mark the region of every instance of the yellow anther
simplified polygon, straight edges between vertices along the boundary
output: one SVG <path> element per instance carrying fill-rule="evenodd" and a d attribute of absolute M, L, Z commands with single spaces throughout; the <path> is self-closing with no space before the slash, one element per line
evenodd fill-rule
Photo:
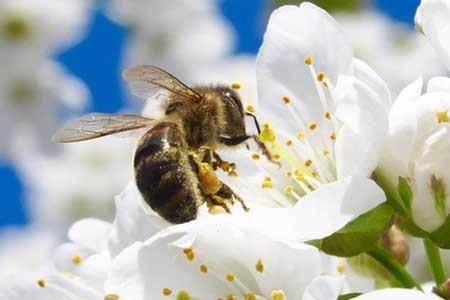
<path fill-rule="evenodd" d="M 318 173 L 314 172 L 311 173 L 311 174 L 314 178 L 318 178 Z"/>
<path fill-rule="evenodd" d="M 330 135 L 330 139 L 334 141 L 335 139 L 336 141 L 336 133 L 334 132 Z"/>
<path fill-rule="evenodd" d="M 273 188 L 272 178 L 271 180 L 271 178 L 267 176 L 268 177 L 265 177 L 262 183 L 262 188 Z"/>
<path fill-rule="evenodd" d="M 109 294 L 105 296 L 104 299 L 105 300 L 118 300 L 120 299 L 118 295 L 114 294 Z"/>
<path fill-rule="evenodd" d="M 329 154 L 329 150 L 328 149 L 324 149 L 323 151 L 323 155 L 326 156 Z"/>
<path fill-rule="evenodd" d="M 254 293 L 250 292 L 245 295 L 245 300 L 256 300 L 256 297 Z"/>
<path fill-rule="evenodd" d="M 227 300 L 236 300 L 237 298 L 233 295 L 231 294 L 227 296 L 226 299 Z"/>
<path fill-rule="evenodd" d="M 259 259 L 256 264 L 255 267 L 256 271 L 260 273 L 263 273 L 264 269 L 264 265 L 261 259 Z"/>
<path fill-rule="evenodd" d="M 163 288 L 162 293 L 164 296 L 170 296 L 172 294 L 172 290 L 168 288 Z"/>
<path fill-rule="evenodd" d="M 309 126 L 310 131 L 311 130 L 315 130 L 317 127 L 317 123 L 316 122 L 312 122 Z"/>
<path fill-rule="evenodd" d="M 273 159 L 275 160 L 279 160 L 281 158 L 280 154 L 276 153 L 275 152 L 272 156 Z"/>
<path fill-rule="evenodd" d="M 306 136 L 304 132 L 302 131 L 298 131 L 296 134 L 296 135 L 299 140 L 301 140 L 305 139 Z"/>
<path fill-rule="evenodd" d="M 195 254 L 192 248 L 187 248 L 183 250 L 183 252 L 186 256 L 189 261 L 190 261 L 194 260 L 195 256 Z"/>
<path fill-rule="evenodd" d="M 256 153 L 252 154 L 252 159 L 255 160 L 259 160 L 260 159 L 260 155 Z"/>
<path fill-rule="evenodd" d="M 310 167 L 312 164 L 312 160 L 308 159 L 309 160 L 306 160 L 304 164 L 306 167 Z"/>
<path fill-rule="evenodd" d="M 259 136 L 262 142 L 274 142 L 276 138 L 275 133 L 268 122 L 263 124 L 263 129 Z"/>
<path fill-rule="evenodd" d="M 306 56 L 304 60 L 305 64 L 310 65 L 312 65 L 313 61 L 313 60 L 312 56 Z"/>
<path fill-rule="evenodd" d="M 83 259 L 80 255 L 76 254 L 72 256 L 71 260 L 74 265 L 79 265 L 82 261 Z"/>
<path fill-rule="evenodd" d="M 444 110 L 446 111 L 437 112 L 436 115 L 438 122 L 439 123 L 449 123 L 448 110 Z"/>
<path fill-rule="evenodd" d="M 325 79 L 325 74 L 323 72 L 319 72 L 317 75 L 317 79 L 320 83 L 321 82 Z"/>
<path fill-rule="evenodd" d="M 294 189 L 292 185 L 287 185 L 284 190 L 285 192 L 289 194 L 293 192 Z"/>
<path fill-rule="evenodd" d="M 192 300 L 192 299 L 189 293 L 185 291 L 180 291 L 177 295 L 177 296 L 176 300 Z"/>
<path fill-rule="evenodd" d="M 289 140 L 286 141 L 286 145 L 289 146 L 291 146 L 293 143 L 293 141 L 289 139 Z"/>
<path fill-rule="evenodd" d="M 331 114 L 330 112 L 326 112 L 325 114 L 325 118 L 329 120 L 330 120 L 332 115 Z"/>
<path fill-rule="evenodd" d="M 288 177 L 292 177 L 292 172 L 288 171 L 284 174 Z"/>
<path fill-rule="evenodd" d="M 247 105 L 246 110 L 251 113 L 257 112 L 256 111 L 256 110 L 254 106 L 252 105 Z"/>
<path fill-rule="evenodd" d="M 283 291 L 281 290 L 273 290 L 271 294 L 271 296 L 272 300 L 283 300 L 285 299 L 285 295 Z"/>
<path fill-rule="evenodd" d="M 45 280 L 43 279 L 38 279 L 37 282 L 38 286 L 42 288 L 44 288 L 46 284 Z"/>
<path fill-rule="evenodd" d="M 336 268 L 339 273 L 343 273 L 345 270 L 345 265 L 343 263 L 339 263 Z"/>
<path fill-rule="evenodd" d="M 287 104 L 291 103 L 291 101 L 290 97 L 286 96 L 285 96 L 282 98 L 284 103 Z"/>
<path fill-rule="evenodd" d="M 202 264 L 200 266 L 200 271 L 203 273 L 207 273 L 208 271 L 208 267 L 206 265 Z"/>
<path fill-rule="evenodd" d="M 235 280 L 235 275 L 231 273 L 228 273 L 226 276 L 227 281 L 230 281 L 231 282 Z"/>
<path fill-rule="evenodd" d="M 237 89 L 236 90 L 241 88 L 241 87 L 240 83 L 235 82 L 231 84 L 231 88 L 233 89 Z"/>

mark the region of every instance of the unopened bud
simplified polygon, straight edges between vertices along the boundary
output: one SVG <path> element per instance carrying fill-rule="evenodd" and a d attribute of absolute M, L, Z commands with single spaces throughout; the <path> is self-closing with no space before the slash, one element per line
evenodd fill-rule
<path fill-rule="evenodd" d="M 409 244 L 404 233 L 394 224 L 385 234 L 382 239 L 383 247 L 391 253 L 395 258 L 398 262 L 405 266 L 408 261 L 410 256 L 410 251 Z"/>

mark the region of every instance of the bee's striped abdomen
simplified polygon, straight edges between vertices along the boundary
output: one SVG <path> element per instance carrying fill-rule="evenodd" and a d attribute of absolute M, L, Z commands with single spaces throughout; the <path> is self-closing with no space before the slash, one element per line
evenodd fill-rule
<path fill-rule="evenodd" d="M 142 138 L 136 152 L 134 160 L 136 183 L 138 188 L 147 204 L 164 218 L 173 223 L 182 223 L 195 219 L 197 215 L 197 203 L 201 202 L 201 195 L 198 188 L 198 181 L 196 175 L 192 170 L 187 153 L 187 146 L 183 135 L 176 124 L 168 122 L 161 122 L 148 131 Z"/>

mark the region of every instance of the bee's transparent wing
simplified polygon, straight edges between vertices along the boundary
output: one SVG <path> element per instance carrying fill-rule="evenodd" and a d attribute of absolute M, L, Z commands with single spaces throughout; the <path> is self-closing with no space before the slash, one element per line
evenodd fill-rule
<path fill-rule="evenodd" d="M 135 115 L 119 114 L 113 114 L 91 113 L 83 116 L 68 123 L 53 136 L 53 141 L 63 143 L 77 142 L 101 137 L 127 131 L 133 131 L 151 126 L 155 121 L 152 119 Z"/>
<path fill-rule="evenodd" d="M 128 83 L 132 92 L 139 97 L 146 99 L 154 96 L 164 91 L 171 93 L 189 102 L 199 102 L 203 98 L 198 93 L 167 72 L 155 66 L 143 65 L 139 65 L 126 69 L 123 73 L 123 77 Z"/>

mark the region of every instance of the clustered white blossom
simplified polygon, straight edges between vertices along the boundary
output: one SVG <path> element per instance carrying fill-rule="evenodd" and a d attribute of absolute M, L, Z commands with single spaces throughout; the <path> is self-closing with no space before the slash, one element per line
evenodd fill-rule
<path fill-rule="evenodd" d="M 264 121 L 259 137 L 267 146 L 278 165 L 269 161 L 255 149 L 237 148 L 220 155 L 237 164 L 234 176 L 218 171 L 220 178 L 242 197 L 251 209 L 248 213 L 236 205 L 230 214 L 218 213 L 202 204 L 196 220 L 176 226 L 165 221 L 144 202 L 132 178 L 130 146 L 111 146 L 119 141 L 67 146 L 60 155 L 50 159 L 43 155 L 28 163 L 17 165 L 29 182 L 29 193 L 36 199 L 33 210 L 40 226 L 63 226 L 87 213 L 105 212 L 117 186 L 130 182 L 115 200 L 115 219 L 111 222 L 86 217 L 74 223 L 68 231 L 68 241 L 54 251 L 53 262 L 0 280 L 0 294 L 4 299 L 119 300 L 161 299 L 192 300 L 301 300 L 358 299 L 450 299 L 450 280 L 439 275 L 436 250 L 449 247 L 450 183 L 450 79 L 439 74 L 423 74 L 428 80 L 414 79 L 393 99 L 398 83 L 412 75 L 389 74 L 399 78 L 392 92 L 382 77 L 358 56 L 338 23 L 325 11 L 310 3 L 282 6 L 272 13 L 257 57 L 227 57 L 228 31 L 220 23 L 214 1 L 114 1 L 109 2 L 108 11 L 112 18 L 130 28 L 132 43 L 126 61 L 160 65 L 191 82 L 205 82 L 204 78 L 225 82 L 242 94 L 245 109 Z M 437 52 L 432 64 L 441 62 L 450 69 L 450 0 L 422 0 L 416 15 L 417 27 Z M 403 234 L 398 228 L 424 240 L 436 283 L 429 289 L 416 283 L 401 266 L 409 255 Z M 72 107 L 79 103 L 78 93 L 62 82 L 59 100 Z M 48 34 L 45 41 L 28 40 L 48 54 L 48 48 L 68 44 Z M 142 114 L 155 117 L 161 103 L 149 101 Z M 18 18 L 13 33 L 31 34 Z M 32 142 L 14 141 L 14 145 L 34 147 Z M 30 22 L 41 15 L 30 8 Z M 53 33 L 67 35 L 67 28 L 62 26 Z M 47 210 L 64 214 L 49 219 Z M 28 86 L 18 94 L 28 99 Z M 60 177 L 52 185 L 49 178 L 57 173 Z M 72 176 L 82 177 L 84 182 L 70 181 Z M 75 18 L 59 16 L 72 25 Z M 26 264 L 34 264 L 34 256 L 30 255 Z M 54 245 L 50 237 L 42 246 Z M 42 232 L 30 232 L 40 240 Z M 40 27 L 53 20 L 47 16 Z M 4 82 L 15 78 L 8 73 Z M 6 19 L 0 9 L 0 22 Z M 35 86 L 48 87 L 41 81 Z M 168 9 L 172 14 L 159 14 Z"/>

